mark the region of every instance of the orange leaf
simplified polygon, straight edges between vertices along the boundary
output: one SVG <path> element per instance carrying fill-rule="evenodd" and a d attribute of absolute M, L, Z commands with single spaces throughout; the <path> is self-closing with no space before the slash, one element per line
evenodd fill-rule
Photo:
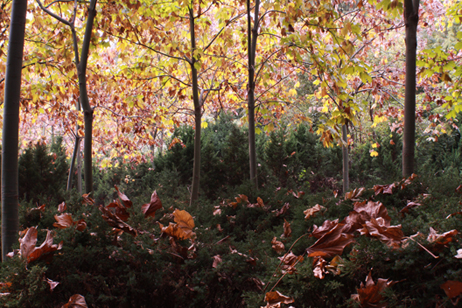
<path fill-rule="evenodd" d="M 349 234 L 343 233 L 344 224 L 337 224 L 334 228 L 330 230 L 326 233 L 311 246 L 307 249 L 307 253 L 309 257 L 313 257 L 318 256 L 327 258 L 342 254 L 344 248 L 348 245 L 354 242 L 353 235 Z"/>
<path fill-rule="evenodd" d="M 440 285 L 440 289 L 441 287 L 445 292 L 448 297 L 452 299 L 453 298 L 461 294 L 462 294 L 462 282 L 456 281 L 449 281 L 451 280 L 447 281 L 444 284 Z"/>
<path fill-rule="evenodd" d="M 184 237 L 186 238 L 190 238 L 194 236 L 196 234 L 192 231 L 195 226 L 193 218 L 187 211 L 183 210 L 176 210 L 173 212 L 174 218 L 174 220 L 178 225 L 180 229 L 184 233 Z"/>
<path fill-rule="evenodd" d="M 278 216 L 282 215 L 286 213 L 290 207 L 289 203 L 286 202 L 280 210 L 278 210 L 272 211 L 276 213 L 276 216 Z"/>
<path fill-rule="evenodd" d="M 265 205 L 263 201 L 260 197 L 257 197 L 257 202 L 259 206 L 260 207 L 264 207 Z"/>
<path fill-rule="evenodd" d="M 115 184 L 114 186 L 117 191 L 119 198 L 121 199 L 124 204 L 126 208 L 130 208 L 132 205 L 132 203 L 126 195 L 119 191 L 118 187 Z"/>
<path fill-rule="evenodd" d="M 65 205 L 65 202 L 62 202 L 62 203 L 58 205 L 58 210 L 61 214 L 62 213 L 67 209 L 66 203 Z"/>
<path fill-rule="evenodd" d="M 106 206 L 106 209 L 111 209 L 111 211 L 123 221 L 127 221 L 130 215 L 127 211 L 125 207 L 117 200 L 116 202 L 112 202 Z"/>
<path fill-rule="evenodd" d="M 316 226 L 318 225 L 313 225 L 313 230 L 311 236 L 313 236 L 319 239 L 320 238 L 326 233 L 333 229 L 338 223 L 338 219 L 337 219 L 333 221 L 327 220 L 326 219 L 320 227 Z"/>
<path fill-rule="evenodd" d="M 86 303 L 85 299 L 82 295 L 78 294 L 74 294 L 76 295 L 72 295 L 67 303 L 60 308 L 86 308 L 88 307 Z"/>
<path fill-rule="evenodd" d="M 273 308 L 280 307 L 280 304 L 289 304 L 294 302 L 294 299 L 284 295 L 277 291 L 273 292 L 270 292 L 266 293 L 265 297 L 265 301 L 267 301 L 267 305 L 261 308 Z"/>
<path fill-rule="evenodd" d="M 156 191 L 154 191 L 151 196 L 151 198 L 150 203 L 149 203 L 142 205 L 142 211 L 145 216 L 145 218 L 150 217 L 155 217 L 155 211 L 162 208 L 162 203 L 158 196 Z"/>

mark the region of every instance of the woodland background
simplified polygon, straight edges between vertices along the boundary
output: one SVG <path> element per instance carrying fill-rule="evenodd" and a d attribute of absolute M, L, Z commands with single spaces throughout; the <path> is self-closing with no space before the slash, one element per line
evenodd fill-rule
<path fill-rule="evenodd" d="M 460 138 L 461 4 L 455 1 L 357 1 L 117 1 L 104 2 L 4 0 L 0 2 L 0 84 L 2 116 L 2 264 L 0 270 L 1 303 L 6 307 L 149 307 L 154 304 L 165 307 L 289 307 L 451 307 L 460 305 L 462 248 L 460 243 L 462 150 Z"/>

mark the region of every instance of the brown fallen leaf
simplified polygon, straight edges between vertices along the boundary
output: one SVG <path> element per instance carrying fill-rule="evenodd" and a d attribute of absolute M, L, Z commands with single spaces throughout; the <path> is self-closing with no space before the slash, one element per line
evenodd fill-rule
<path fill-rule="evenodd" d="M 67 207 L 64 201 L 62 203 L 58 205 L 58 210 L 61 214 L 62 213 L 67 209 Z"/>
<path fill-rule="evenodd" d="M 377 201 L 378 202 L 370 201 L 364 201 L 362 202 L 358 202 L 354 203 L 354 211 L 358 212 L 363 220 L 364 221 L 370 221 L 372 217 L 373 218 L 377 219 L 377 218 L 381 217 L 385 220 L 388 225 L 391 220 L 391 219 L 388 214 L 388 212 L 386 208 L 381 202 Z"/>
<path fill-rule="evenodd" d="M 313 261 L 313 272 L 315 277 L 320 279 L 324 279 L 325 275 L 326 272 L 327 274 L 326 267 L 327 261 L 325 260 L 321 257 L 315 257 Z"/>
<path fill-rule="evenodd" d="M 279 240 L 278 242 L 276 237 L 274 237 L 271 242 L 272 246 L 273 249 L 279 254 L 283 253 L 285 250 L 284 244 L 281 242 Z"/>
<path fill-rule="evenodd" d="M 125 206 L 122 205 L 119 201 L 119 200 L 114 201 L 116 202 L 112 202 L 106 206 L 106 209 L 110 210 L 117 216 L 123 221 L 126 222 L 128 219 L 130 215 Z"/>
<path fill-rule="evenodd" d="M 449 280 L 450 281 L 447 281 L 441 285 L 440 284 L 440 288 L 442 288 L 448 297 L 452 299 L 452 298 L 456 297 L 461 294 L 462 294 L 462 282 L 457 281 L 453 281 Z"/>
<path fill-rule="evenodd" d="M 379 278 L 376 285 L 373 280 L 370 272 L 366 279 L 366 284 L 361 283 L 360 287 L 361 288 L 357 289 L 358 294 L 352 294 L 351 298 L 360 303 L 361 307 L 382 308 L 388 307 L 386 303 L 382 302 L 383 298 L 381 294 L 385 289 L 393 284 L 393 282 L 386 279 Z"/>
<path fill-rule="evenodd" d="M 50 290 L 51 291 L 55 290 L 53 289 L 57 287 L 58 284 L 59 286 L 59 282 L 51 280 L 52 279 L 46 278 L 46 282 L 49 284 Z"/>
<path fill-rule="evenodd" d="M 290 223 L 285 220 L 287 219 L 284 219 L 284 226 L 283 224 L 284 231 L 282 235 L 281 236 L 281 237 L 286 238 L 291 237 L 291 234 L 292 232 Z"/>
<path fill-rule="evenodd" d="M 72 295 L 67 303 L 60 308 L 88 308 L 85 299 L 82 295 L 78 294 L 74 294 L 76 295 Z"/>
<path fill-rule="evenodd" d="M 125 222 L 118 216 L 102 205 L 100 205 L 99 208 L 102 213 L 103 218 L 110 226 L 120 230 L 128 233 L 134 236 L 138 236 L 138 231 L 134 228 L 129 225 Z"/>
<path fill-rule="evenodd" d="M 305 219 L 308 219 L 312 217 L 315 217 L 315 214 L 319 212 L 324 209 L 326 208 L 318 204 L 317 204 L 311 208 L 308 209 L 303 212 L 305 216 Z"/>
<path fill-rule="evenodd" d="M 58 244 L 60 245 L 53 244 L 53 233 L 51 230 L 47 230 L 47 234 L 46 238 L 39 248 L 35 246 L 37 241 L 37 231 L 35 227 L 30 228 L 26 229 L 23 237 L 19 239 L 20 245 L 19 253 L 22 258 L 26 259 L 28 263 L 32 262 L 39 259 L 50 255 L 48 254 L 62 248 L 61 247 L 62 243 Z"/>
<path fill-rule="evenodd" d="M 332 221 L 328 220 L 325 220 L 321 226 L 319 228 L 317 225 L 313 225 L 313 232 L 312 230 L 311 236 L 313 236 L 319 239 L 320 238 L 325 234 L 334 228 L 338 223 L 338 219 Z"/>
<path fill-rule="evenodd" d="M 371 218 L 371 220 L 364 223 L 364 228 L 359 231 L 363 235 L 367 235 L 372 237 L 376 237 L 386 244 L 390 247 L 396 249 L 400 248 L 402 242 L 404 238 L 404 234 L 401 229 L 401 225 L 393 226 L 387 226 L 385 221 L 382 217 L 376 218 L 378 219 Z"/>
<path fill-rule="evenodd" d="M 413 208 L 421 206 L 421 204 L 417 202 L 408 202 L 406 206 L 402 209 L 401 208 L 400 213 L 404 214 L 405 213 L 409 213 L 409 210 Z"/>
<path fill-rule="evenodd" d="M 375 195 L 377 195 L 381 193 L 384 194 L 393 194 L 393 188 L 397 187 L 396 186 L 396 183 L 391 183 L 393 184 L 385 185 L 374 185 L 373 190 L 374 188 Z"/>
<path fill-rule="evenodd" d="M 69 213 L 65 213 L 58 216 L 59 215 L 54 215 L 54 217 L 56 221 L 53 225 L 55 227 L 59 229 L 63 229 L 68 228 L 75 225 L 78 226 L 75 228 L 79 231 L 83 231 L 86 227 L 86 223 L 84 219 L 80 219 L 79 221 L 73 221 L 72 217 Z"/>
<path fill-rule="evenodd" d="M 276 213 L 276 217 L 277 217 L 284 214 L 288 211 L 290 207 L 289 203 L 286 202 L 280 210 L 278 210 L 272 211 Z"/>
<path fill-rule="evenodd" d="M 294 299 L 284 295 L 277 291 L 273 291 L 275 292 L 270 292 L 266 293 L 265 298 L 266 303 L 267 301 L 267 306 L 263 306 L 260 308 L 275 308 L 280 307 L 281 304 L 289 304 L 294 302 Z"/>
<path fill-rule="evenodd" d="M 166 227 L 159 223 L 162 232 L 168 235 L 178 239 L 186 239 L 191 238 L 192 240 L 195 236 L 195 233 L 192 231 L 194 227 L 194 221 L 191 215 L 187 211 L 181 210 L 176 209 L 173 213 L 175 223 L 171 223 Z"/>
<path fill-rule="evenodd" d="M 212 257 L 213 258 L 213 262 L 212 267 L 215 268 L 219 265 L 218 264 L 222 262 L 222 259 L 220 255 L 217 255 Z"/>
<path fill-rule="evenodd" d="M 354 242 L 353 234 L 349 234 L 343 233 L 344 224 L 338 224 L 327 233 L 326 233 L 320 238 L 311 246 L 306 250 L 309 257 L 319 256 L 324 258 L 328 258 L 333 257 L 336 255 L 341 255 L 345 247 L 350 244 Z"/>
<path fill-rule="evenodd" d="M 462 259 L 462 249 L 458 249 L 457 252 L 457 254 L 453 257 L 460 259 Z"/>
<path fill-rule="evenodd" d="M 114 186 L 117 191 L 119 197 L 122 201 L 123 202 L 125 207 L 128 208 L 132 207 L 132 203 L 126 195 L 121 192 L 120 191 L 116 185 L 114 185 Z"/>
<path fill-rule="evenodd" d="M 142 205 L 142 211 L 145 216 L 145 218 L 150 217 L 155 217 L 156 212 L 157 210 L 162 208 L 162 203 L 158 196 L 156 191 L 154 191 L 151 196 L 150 203 L 149 203 Z"/>
<path fill-rule="evenodd" d="M 359 198 L 366 190 L 366 188 L 364 187 L 359 187 L 361 188 L 357 188 L 352 191 L 345 193 L 345 200 L 351 200 Z"/>
<path fill-rule="evenodd" d="M 257 203 L 259 207 L 263 208 L 265 205 L 263 201 L 260 197 L 257 197 Z"/>

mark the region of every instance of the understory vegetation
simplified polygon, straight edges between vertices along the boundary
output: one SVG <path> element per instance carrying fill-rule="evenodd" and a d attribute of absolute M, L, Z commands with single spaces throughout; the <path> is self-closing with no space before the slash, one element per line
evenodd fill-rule
<path fill-rule="evenodd" d="M 287 307 L 450 307 L 460 305 L 462 268 L 461 236 L 462 224 L 461 179 L 462 165 L 460 133 L 456 129 L 434 142 L 421 139 L 417 148 L 416 175 L 401 179 L 401 141 L 399 136 L 386 130 L 362 145 L 351 149 L 350 160 L 351 192 L 342 192 L 342 153 L 339 147 L 324 148 L 307 125 L 277 130 L 268 135 L 260 134 L 257 139 L 259 190 L 248 181 L 248 152 L 246 131 L 225 118 L 209 124 L 202 139 L 201 193 L 199 201 L 189 207 L 189 187 L 193 157 L 193 130 L 189 127 L 178 127 L 172 137 L 172 147 L 157 156 L 153 162 L 136 165 L 123 164 L 95 171 L 94 190 L 89 196 L 65 192 L 67 163 L 59 139 L 50 148 L 43 144 L 32 145 L 20 157 L 20 209 L 21 239 L 13 256 L 0 267 L 1 307 L 62 307 L 75 294 L 82 294 L 88 307 L 276 307 L 280 305 Z M 379 155 L 370 156 L 373 148 Z"/>

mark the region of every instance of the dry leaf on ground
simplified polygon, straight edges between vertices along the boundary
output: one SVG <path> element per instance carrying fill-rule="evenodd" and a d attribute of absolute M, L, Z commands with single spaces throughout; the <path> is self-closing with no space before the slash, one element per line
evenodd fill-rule
<path fill-rule="evenodd" d="M 361 288 L 357 289 L 358 294 L 352 294 L 352 298 L 360 303 L 361 307 L 368 307 L 383 308 L 388 307 L 386 303 L 382 302 L 383 298 L 381 294 L 385 289 L 393 284 L 393 282 L 387 279 L 379 278 L 376 284 L 371 277 L 371 272 L 370 272 L 366 279 L 366 284 L 361 283 L 360 287 Z"/>
<path fill-rule="evenodd" d="M 151 196 L 150 202 L 146 204 L 142 205 L 142 211 L 145 216 L 145 218 L 150 217 L 155 217 L 156 212 L 157 210 L 162 208 L 162 203 L 158 196 L 156 191 L 154 191 Z"/>
<path fill-rule="evenodd" d="M 281 304 L 289 304 L 294 302 L 294 300 L 293 299 L 289 297 L 284 295 L 277 291 L 273 291 L 275 292 L 270 292 L 266 293 L 265 298 L 266 303 L 267 301 L 267 306 L 263 306 L 260 308 L 275 308 L 280 307 Z"/>
<path fill-rule="evenodd" d="M 82 295 L 78 294 L 74 294 L 76 295 L 72 295 L 67 303 L 60 308 L 86 308 L 88 307 L 86 303 L 85 299 Z"/>

